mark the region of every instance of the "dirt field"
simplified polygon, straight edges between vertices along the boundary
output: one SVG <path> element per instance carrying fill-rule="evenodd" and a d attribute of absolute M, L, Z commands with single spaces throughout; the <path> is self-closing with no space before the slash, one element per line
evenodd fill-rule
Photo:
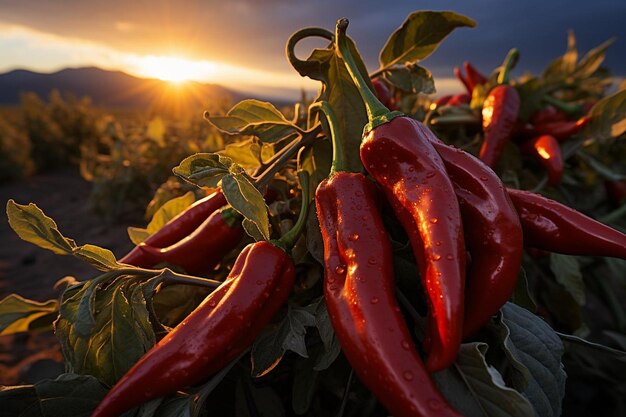
<path fill-rule="evenodd" d="M 110 249 L 119 257 L 132 247 L 126 233 L 127 221 L 122 224 L 108 225 L 88 210 L 89 184 L 82 179 L 76 169 L 32 177 L 25 181 L 0 184 L 0 200 L 4 206 L 9 198 L 21 204 L 35 203 L 49 216 L 53 218 L 64 235 L 75 239 L 78 244 L 90 243 Z M 60 256 L 20 240 L 10 227 L 3 211 L 0 221 L 0 300 L 12 292 L 41 302 L 59 296 L 52 288 L 55 282 L 64 276 L 71 275 L 80 280 L 96 276 L 98 272 L 87 264 L 72 257 Z M 22 334 L 10 336 L 0 336 L 0 385 L 10 385 L 35 382 L 46 377 L 54 377 L 63 370 L 62 359 L 59 346 L 51 332 L 36 335 Z"/>

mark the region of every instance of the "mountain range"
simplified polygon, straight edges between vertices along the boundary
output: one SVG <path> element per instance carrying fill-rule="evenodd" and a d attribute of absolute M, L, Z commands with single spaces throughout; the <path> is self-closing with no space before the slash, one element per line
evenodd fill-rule
<path fill-rule="evenodd" d="M 136 77 L 119 71 L 109 71 L 94 67 L 68 68 L 52 73 L 40 73 L 20 69 L 0 74 L 0 105 L 9 106 L 20 104 L 21 93 L 32 92 L 45 99 L 54 88 L 62 93 L 70 93 L 77 97 L 89 97 L 94 106 L 112 109 L 155 109 L 168 111 L 187 108 L 206 108 L 217 102 L 232 103 L 242 99 L 243 95 L 219 85 L 188 82 L 178 85 L 174 85 L 166 81 Z"/>

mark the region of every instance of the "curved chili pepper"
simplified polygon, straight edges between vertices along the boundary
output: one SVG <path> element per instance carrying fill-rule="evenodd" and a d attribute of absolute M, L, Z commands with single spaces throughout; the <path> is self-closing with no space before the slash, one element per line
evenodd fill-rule
<path fill-rule="evenodd" d="M 171 394 L 182 388 L 198 383 L 236 358 L 254 341 L 287 299 L 295 280 L 295 266 L 285 251 L 266 241 L 249 244 L 239 256 L 226 280 L 214 291 L 187 317 L 142 357 L 117 383 L 108 393 L 94 412 L 91 417 L 117 417 L 127 410 L 151 399 Z"/>
<path fill-rule="evenodd" d="M 472 94 L 473 88 L 473 86 L 471 86 L 469 81 L 463 75 L 460 68 L 457 66 L 455 66 L 453 72 L 454 70 L 454 74 L 459 81 L 463 84 L 469 94 Z"/>
<path fill-rule="evenodd" d="M 544 167 L 548 173 L 548 184 L 554 186 L 560 183 L 564 170 L 564 162 L 563 160 L 560 146 L 557 140 L 552 135 L 543 135 L 532 139 L 522 145 L 523 150 L 528 154 L 534 156 Z"/>
<path fill-rule="evenodd" d="M 487 165 L 493 168 L 499 159 L 506 143 L 510 138 L 513 132 L 519 112 L 520 104 L 520 98 L 516 89 L 509 85 L 505 85 L 508 80 L 508 70 L 518 55 L 517 50 L 513 49 L 508 55 L 505 61 L 504 69 L 501 73 L 498 80 L 499 85 L 492 89 L 483 104 L 482 113 L 483 137 L 483 141 L 479 156 Z"/>
<path fill-rule="evenodd" d="M 390 108 L 394 107 L 393 104 L 393 98 L 389 89 L 385 83 L 377 78 L 371 80 L 373 86 L 375 90 L 375 93 L 378 99 L 386 106 Z"/>
<path fill-rule="evenodd" d="M 159 248 L 174 244 L 190 234 L 214 212 L 227 204 L 226 198 L 220 190 L 219 190 L 197 201 L 166 223 L 162 228 L 146 239 L 144 243 L 151 246 Z M 158 258 L 154 259 L 146 251 L 142 250 L 137 246 L 118 261 L 122 263 L 144 268 L 149 268 L 159 263 Z"/>
<path fill-rule="evenodd" d="M 473 92 L 474 88 L 478 85 L 482 85 L 487 83 L 488 79 L 469 62 L 465 61 L 463 65 L 466 75 L 467 81 L 471 89 L 470 94 Z"/>
<path fill-rule="evenodd" d="M 394 296 L 393 256 L 389 239 L 385 231 L 376 202 L 376 187 L 361 174 L 340 172 L 321 182 L 315 194 L 316 207 L 324 244 L 325 273 L 324 294 L 331 321 L 346 357 L 361 380 L 395 417 L 435 416 L 461 416 L 448 405 L 428 374 L 414 346 L 410 335 Z"/>
<path fill-rule="evenodd" d="M 524 235 L 524 245 L 552 252 L 574 255 L 603 256 L 616 257 L 626 259 L 626 235 L 579 212 L 560 203 L 531 192 L 512 189 L 506 189 L 519 215 Z"/>
<path fill-rule="evenodd" d="M 500 157 L 506 143 L 510 138 L 513 131 L 518 114 L 520 105 L 520 100 L 519 95 L 513 86 L 501 85 L 496 87 L 492 90 L 484 101 L 482 110 L 483 142 L 479 155 L 481 159 L 490 167 L 494 167 Z"/>
<path fill-rule="evenodd" d="M 462 150 L 453 148 L 438 140 L 432 144 L 441 157 L 454 187 L 459 204 L 465 233 L 465 245 L 472 256 L 467 275 L 465 296 L 464 338 L 471 336 L 483 326 L 511 297 L 519 273 L 523 252 L 523 242 L 522 231 L 518 215 L 502 183 L 496 174 L 480 160 Z"/>
<path fill-rule="evenodd" d="M 430 306 L 426 348 L 429 352 L 426 364 L 428 371 L 437 371 L 452 365 L 460 347 L 463 323 L 465 268 L 465 249 L 459 205 L 443 162 L 431 143 L 433 134 L 425 125 L 398 112 L 390 112 L 374 96 L 361 76 L 346 44 L 347 19 L 342 19 L 337 23 L 336 40 L 338 51 L 357 86 L 365 104 L 370 122 L 365 128 L 360 150 L 361 160 L 365 168 L 381 187 L 408 235 L 421 272 L 421 276 Z"/>
<path fill-rule="evenodd" d="M 430 110 L 433 110 L 437 108 L 445 105 L 451 100 L 453 96 L 451 95 L 444 95 L 431 103 L 430 108 Z"/>
<path fill-rule="evenodd" d="M 590 120 L 590 116 L 584 116 L 577 120 L 573 121 L 566 121 L 548 122 L 534 125 L 533 129 L 536 134 L 541 135 L 550 135 L 561 141 L 567 139 L 581 131 L 582 129 Z"/>
<path fill-rule="evenodd" d="M 156 260 L 155 264 L 166 262 L 180 266 L 188 273 L 198 275 L 211 271 L 223 259 L 226 254 L 236 247 L 244 235 L 240 215 L 231 208 L 226 208 L 212 214 L 192 233 L 173 245 L 163 248 L 156 248 L 145 243 L 139 244 L 138 249 L 146 253 L 148 259 Z"/>
<path fill-rule="evenodd" d="M 447 105 L 454 106 L 458 106 L 462 104 L 469 104 L 471 101 L 471 97 L 470 95 L 466 93 L 461 93 L 463 94 L 458 94 L 453 96 L 447 103 Z"/>
<path fill-rule="evenodd" d="M 547 123 L 560 122 L 567 121 L 567 114 L 561 110 L 558 109 L 552 106 L 548 106 L 538 110 L 532 115 L 530 119 L 530 123 L 534 125 Z"/>

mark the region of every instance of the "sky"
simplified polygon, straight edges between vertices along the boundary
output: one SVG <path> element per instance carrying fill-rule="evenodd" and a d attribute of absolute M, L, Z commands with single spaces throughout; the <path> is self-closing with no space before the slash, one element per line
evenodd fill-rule
<path fill-rule="evenodd" d="M 422 65 L 434 73 L 439 94 L 462 88 L 452 77 L 452 68 L 468 59 L 485 73 L 499 65 L 510 48 L 517 47 L 521 53 L 521 59 L 513 75 L 528 71 L 538 73 L 554 58 L 565 51 L 568 30 L 575 30 L 580 51 L 585 52 L 610 37 L 618 38 L 608 51 L 606 65 L 618 76 L 626 74 L 626 0 L 516 0 L 413 0 L 228 0 L 146 1 L 110 0 L 106 2 L 91 0 L 0 0 L 0 72 L 21 68 L 48 73 L 68 67 L 94 66 L 123 71 L 143 77 L 168 78 L 184 77 L 260 94 L 295 98 L 300 88 L 316 89 L 315 82 L 301 78 L 290 66 L 284 55 L 284 45 L 290 34 L 302 27 L 319 26 L 332 30 L 338 17 L 350 18 L 349 34 L 356 42 L 370 71 L 378 69 L 378 54 L 390 34 L 415 10 L 450 10 L 469 16 L 478 23 L 474 29 L 457 29 Z M 303 45 L 297 49 L 298 55 L 304 59 L 313 46 L 324 46 L 324 41 Z"/>

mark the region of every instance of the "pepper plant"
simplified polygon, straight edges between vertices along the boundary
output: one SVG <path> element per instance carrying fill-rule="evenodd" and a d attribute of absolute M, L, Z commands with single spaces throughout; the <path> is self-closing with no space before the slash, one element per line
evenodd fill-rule
<path fill-rule="evenodd" d="M 8 222 L 21 238 L 58 254 L 74 256 L 93 265 L 101 274 L 88 279 L 65 278 L 56 285 L 60 298 L 41 303 L 11 295 L 0 301 L 0 333 L 54 329 L 62 349 L 67 371 L 54 380 L 0 389 L 0 409 L 14 416 L 199 416 L 203 415 L 406 416 L 541 416 L 576 415 L 575 387 L 605 387 L 615 416 L 623 411 L 626 369 L 626 314 L 619 296 L 626 274 L 626 207 L 621 200 L 609 201 L 606 185 L 626 180 L 618 156 L 625 154 L 626 89 L 606 96 L 609 77 L 600 65 L 608 44 L 601 45 L 578 62 L 572 34 L 566 55 L 552 63 L 540 77 L 511 78 L 518 52 L 513 52 L 491 76 L 484 76 L 470 64 L 464 64 L 466 97 L 430 100 L 437 84 L 423 63 L 455 29 L 474 27 L 474 21 L 455 12 L 413 12 L 390 37 L 380 53 L 380 68 L 369 73 L 347 31 L 348 21 L 342 18 L 335 29 L 308 28 L 297 31 L 287 42 L 287 58 L 298 73 L 322 83 L 314 103 L 298 103 L 290 119 L 270 103 L 245 99 L 223 115 L 204 113 L 210 125 L 240 140 L 217 152 L 198 152 L 182 160 L 172 173 L 206 194 L 196 202 L 191 193 L 162 204 L 146 229 L 130 229 L 135 249 L 118 259 L 111 251 L 65 237 L 54 222 L 34 204 L 7 203 Z M 539 157 L 561 150 L 563 174 L 546 176 L 521 152 L 537 134 L 553 136 L 560 147 L 546 148 L 541 141 L 530 142 Z M 604 299 L 610 319 L 606 324 L 584 316 L 587 297 Z M 303 60 L 294 55 L 297 43 L 308 37 L 321 37 L 329 43 Z"/>

